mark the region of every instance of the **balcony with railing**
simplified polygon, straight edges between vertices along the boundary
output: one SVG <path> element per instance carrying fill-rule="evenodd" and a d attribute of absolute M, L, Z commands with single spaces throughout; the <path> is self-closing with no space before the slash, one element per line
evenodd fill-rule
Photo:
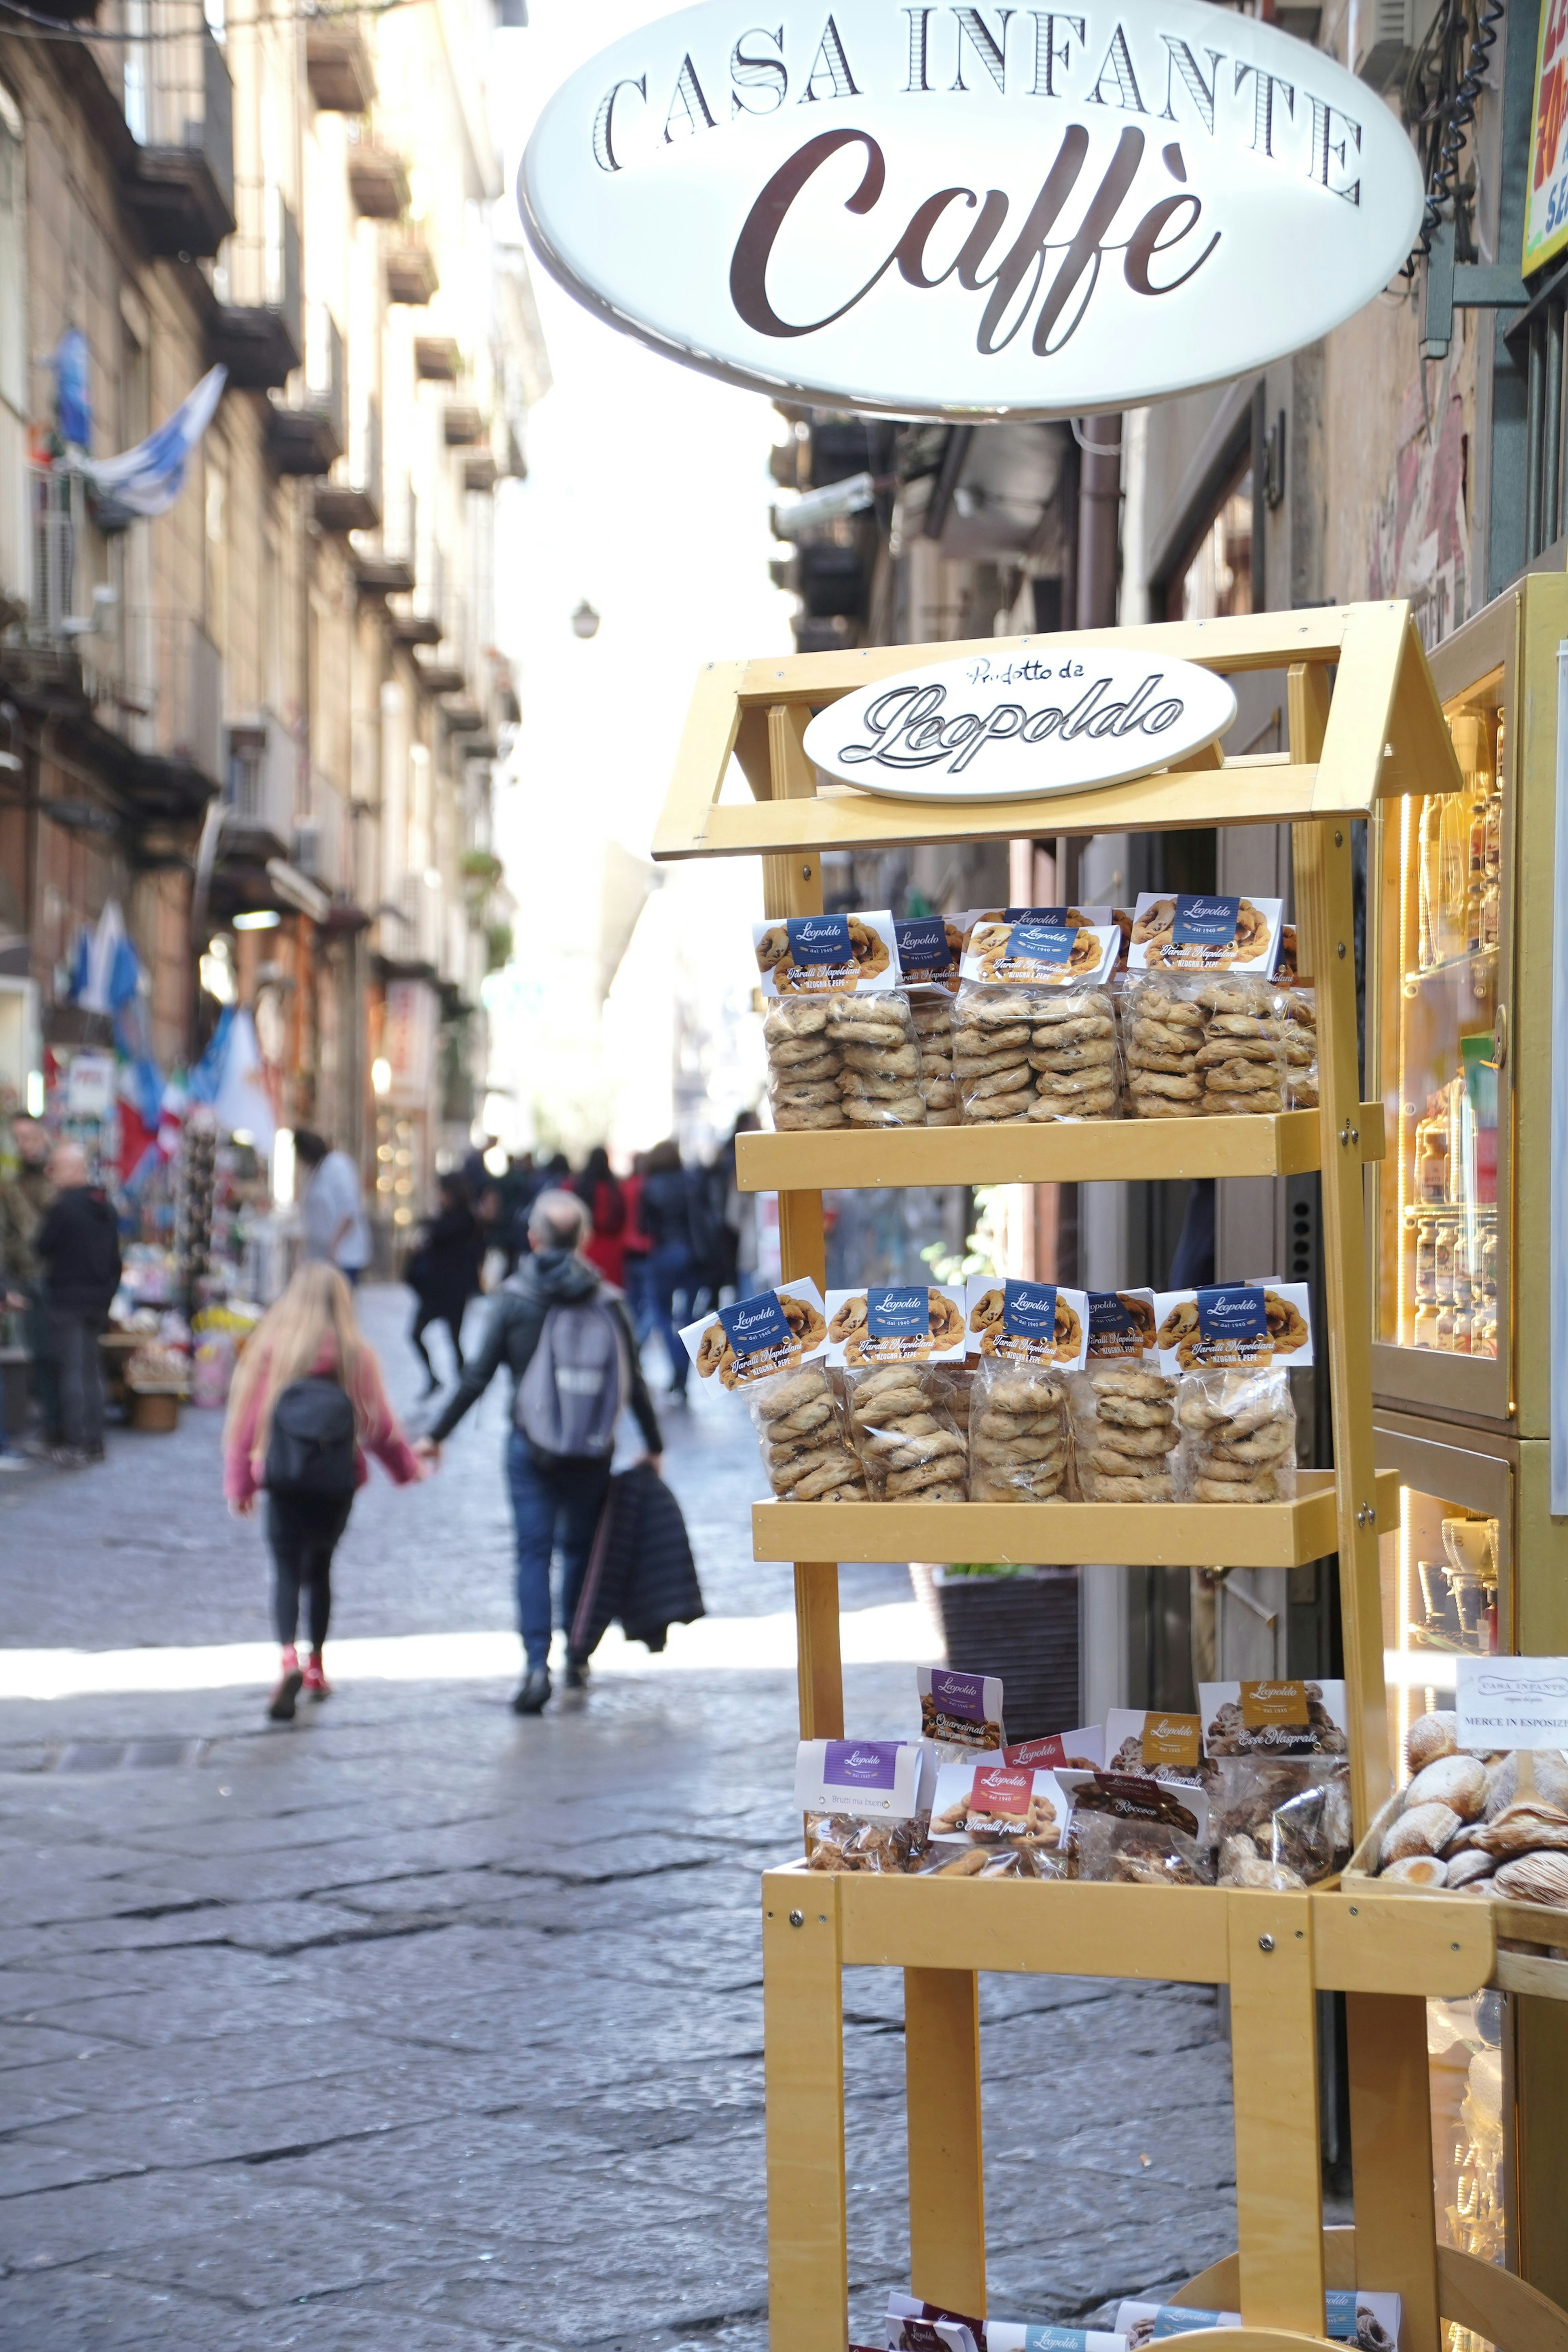
<path fill-rule="evenodd" d="M 293 379 L 284 399 L 274 394 L 267 420 L 267 446 L 273 466 L 281 476 L 325 478 L 345 448 L 346 365 L 344 341 L 335 320 L 323 303 L 310 303 L 306 310 L 304 365 Z"/>
<path fill-rule="evenodd" d="M 115 43 L 103 43 L 98 53 L 105 81 L 119 93 L 132 144 L 126 162 L 124 194 L 153 254 L 166 257 L 211 257 L 235 228 L 232 83 L 224 55 L 209 27 L 185 0 L 119 0 Z"/>
<path fill-rule="evenodd" d="M 351 16 L 335 23 L 309 22 L 306 36 L 307 73 L 312 98 L 319 110 L 360 116 L 371 106 L 376 95 L 375 78 L 368 43 L 359 24 Z"/>
<path fill-rule="evenodd" d="M 379 544 L 353 549 L 350 562 L 361 595 L 386 598 L 407 595 L 414 590 L 417 572 L 417 529 L 418 501 L 411 476 L 405 471 L 383 481 L 382 516 Z"/>
<path fill-rule="evenodd" d="M 264 709 L 253 719 L 231 722 L 226 730 L 227 749 L 225 785 L 225 848 L 228 858 L 248 859 L 263 866 L 269 858 L 290 856 L 293 848 L 298 801 L 298 754 L 290 733 L 272 712 Z"/>
<path fill-rule="evenodd" d="M 303 875 L 335 899 L 341 899 L 351 893 L 354 877 L 350 814 L 346 798 L 328 778 L 315 770 L 309 782 L 309 814 L 296 823 L 293 842 L 293 863 Z"/>
<path fill-rule="evenodd" d="M 363 217 L 392 221 L 399 220 L 409 207 L 411 193 L 407 166 L 402 155 L 371 137 L 361 135 L 351 142 L 347 157 L 350 194 L 357 211 Z"/>
<path fill-rule="evenodd" d="M 222 788 L 225 770 L 222 737 L 223 664 L 217 648 L 199 620 L 189 613 L 113 607 L 94 633 L 79 639 L 83 689 L 95 720 L 133 754 L 133 777 L 143 799 L 157 797 L 172 813 Z"/>
<path fill-rule="evenodd" d="M 380 405 L 373 395 L 367 395 L 350 423 L 347 451 L 331 468 L 329 478 L 318 485 L 315 501 L 316 519 L 322 530 L 335 534 L 374 530 L 382 519 L 382 446 Z"/>
<path fill-rule="evenodd" d="M 211 357 L 227 366 L 234 388 L 256 391 L 282 388 L 305 355 L 300 233 L 296 216 L 277 186 L 265 182 L 236 183 L 237 227 L 225 242 L 211 277 L 215 307 L 207 325 Z"/>
<path fill-rule="evenodd" d="M 439 288 L 439 273 L 434 254 L 429 244 L 423 225 L 406 222 L 387 242 L 385 265 L 388 300 L 391 304 L 415 307 L 427 306 Z"/>

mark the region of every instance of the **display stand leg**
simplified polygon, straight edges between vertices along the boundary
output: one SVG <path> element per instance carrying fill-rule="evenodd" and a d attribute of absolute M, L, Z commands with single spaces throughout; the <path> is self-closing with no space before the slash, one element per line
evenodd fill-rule
<path fill-rule="evenodd" d="M 1436 2352 L 1440 2336 L 1426 2002 L 1407 1995 L 1346 1994 L 1354 2209 L 1359 2283 L 1399 2293 L 1403 2299 L 1403 2344 L 1406 2352 Z"/>
<path fill-rule="evenodd" d="M 831 1879 L 764 1879 L 764 1976 L 770 2336 L 779 2352 L 843 2352 L 848 2336 L 847 2234 L 841 1981 L 837 1906 Z"/>
<path fill-rule="evenodd" d="M 800 1727 L 801 1739 L 842 1738 L 844 1730 L 840 1631 L 839 1570 L 837 1562 L 812 1562 L 795 1565 Z"/>
<path fill-rule="evenodd" d="M 929 2303 L 977 2317 L 985 2315 L 985 2247 L 977 1977 L 973 1971 L 909 1967 L 904 1975 L 912 2293 Z"/>
<path fill-rule="evenodd" d="M 1241 2314 L 1248 2328 L 1273 2327 L 1321 2337 L 1325 2327 L 1315 1989 L 1310 1900 L 1304 1896 L 1234 1893 L 1228 1896 L 1230 1997 Z"/>

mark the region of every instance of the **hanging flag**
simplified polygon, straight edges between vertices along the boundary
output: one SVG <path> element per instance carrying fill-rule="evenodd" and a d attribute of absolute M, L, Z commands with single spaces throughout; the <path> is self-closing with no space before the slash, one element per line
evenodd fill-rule
<path fill-rule="evenodd" d="M 48 363 L 56 377 L 57 426 L 60 440 L 68 446 L 86 452 L 90 446 L 92 425 L 89 381 L 89 350 L 85 336 L 78 328 L 68 328 L 61 335 Z"/>
<path fill-rule="evenodd" d="M 189 1080 L 190 1102 L 210 1105 L 221 1132 L 246 1134 L 263 1158 L 270 1158 L 277 1132 L 276 1110 L 252 1015 L 247 1009 L 225 1007 L 205 1051 Z"/>
<path fill-rule="evenodd" d="M 103 461 L 84 460 L 80 471 L 98 494 L 100 520 L 107 528 L 122 527 L 131 519 L 154 517 L 166 511 L 180 495 L 190 457 L 210 424 L 225 388 L 227 370 L 220 363 L 206 373 L 182 404 L 150 437 L 128 452 Z"/>

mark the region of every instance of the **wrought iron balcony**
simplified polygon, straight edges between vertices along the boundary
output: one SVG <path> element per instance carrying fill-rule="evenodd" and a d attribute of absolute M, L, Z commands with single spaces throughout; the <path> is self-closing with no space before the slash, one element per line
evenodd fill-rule
<path fill-rule="evenodd" d="M 307 312 L 305 364 L 285 402 L 274 399 L 267 420 L 267 444 L 273 465 L 281 476 L 326 477 L 345 448 L 345 355 L 342 337 L 326 305 L 311 304 Z"/>
<path fill-rule="evenodd" d="M 283 387 L 303 360 L 305 348 L 300 236 L 298 222 L 278 188 L 268 184 L 242 183 L 238 184 L 239 228 L 225 246 L 212 277 L 216 307 L 208 322 L 208 341 L 213 358 L 227 365 L 235 389 L 258 391 Z"/>
<path fill-rule="evenodd" d="M 211 257 L 235 228 L 232 86 L 226 62 L 210 29 L 177 0 L 123 0 L 120 12 L 126 32 L 142 34 L 116 50 L 124 118 L 133 142 L 125 175 L 124 197 L 154 256 Z"/>
<path fill-rule="evenodd" d="M 323 530 L 336 534 L 375 529 L 381 521 L 382 508 L 382 427 L 379 404 L 373 396 L 367 396 L 350 427 L 347 452 L 333 467 L 328 479 L 318 485 L 315 503 L 316 520 Z"/>

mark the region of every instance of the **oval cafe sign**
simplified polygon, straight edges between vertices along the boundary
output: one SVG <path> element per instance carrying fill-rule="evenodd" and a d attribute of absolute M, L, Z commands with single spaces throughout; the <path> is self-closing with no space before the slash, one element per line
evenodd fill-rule
<path fill-rule="evenodd" d="M 1415 153 L 1391 110 L 1329 57 L 1267 25 L 1199 0 L 1124 0 L 1113 5 L 894 5 L 894 0 L 706 0 L 618 41 L 568 80 L 544 108 L 520 166 L 519 204 L 532 245 L 570 291 L 613 323 L 706 372 L 764 389 L 888 415 L 1058 415 L 1139 404 L 1236 376 L 1312 341 L 1372 299 L 1404 260 L 1419 229 L 1423 189 Z"/>
<path fill-rule="evenodd" d="M 1170 765 L 1218 739 L 1236 718 L 1236 698 L 1225 680 L 1191 663 L 1051 638 L 990 655 L 968 656 L 899 674 L 852 692 L 813 717 L 804 734 L 804 752 L 820 769 L 863 791 L 912 800 L 1035 798 L 1108 785 Z"/>

